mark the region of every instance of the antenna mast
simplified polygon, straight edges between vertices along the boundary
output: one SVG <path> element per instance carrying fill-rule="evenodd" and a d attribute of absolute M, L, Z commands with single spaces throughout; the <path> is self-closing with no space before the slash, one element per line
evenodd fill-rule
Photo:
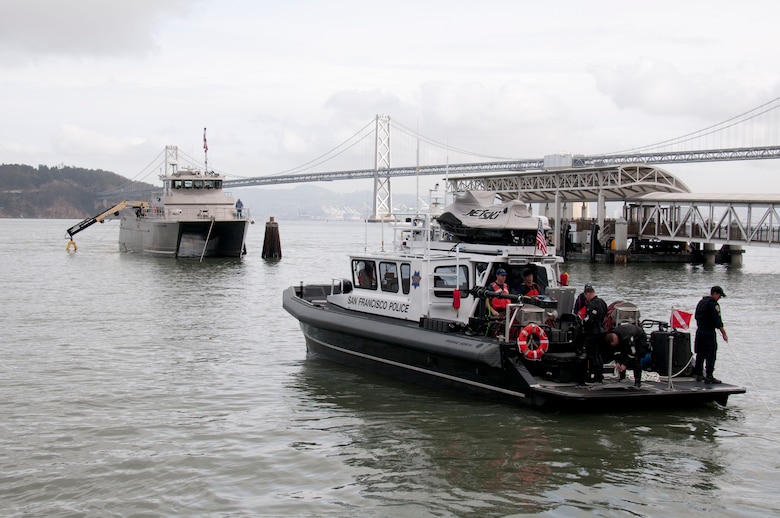
<path fill-rule="evenodd" d="M 204 173 L 208 174 L 208 148 L 206 134 L 206 129 L 204 126 L 203 141 L 204 156 L 205 164 L 205 169 Z"/>

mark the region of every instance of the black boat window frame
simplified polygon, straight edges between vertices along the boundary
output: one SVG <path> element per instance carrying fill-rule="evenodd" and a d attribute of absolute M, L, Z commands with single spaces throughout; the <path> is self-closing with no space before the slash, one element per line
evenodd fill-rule
<path fill-rule="evenodd" d="M 402 263 L 400 268 L 401 274 L 401 284 L 402 290 L 404 294 L 409 294 L 411 285 L 411 267 L 410 263 Z"/>
<path fill-rule="evenodd" d="M 398 267 L 395 262 L 380 261 L 379 266 L 379 278 L 382 292 L 398 293 L 399 289 Z"/>
<path fill-rule="evenodd" d="M 477 262 L 474 267 L 475 273 L 475 284 L 479 278 L 487 271 L 489 267 L 489 263 L 487 262 Z"/>
<path fill-rule="evenodd" d="M 469 293 L 469 271 L 467 265 L 457 265 L 444 265 L 435 267 L 433 272 L 434 288 L 434 296 L 442 298 L 453 298 L 453 293 L 456 288 L 455 282 L 453 282 L 456 271 L 458 274 L 457 287 L 460 292 L 461 297 L 466 297 Z M 445 289 L 435 289 L 437 288 L 447 288 Z"/>
<path fill-rule="evenodd" d="M 376 261 L 365 259 L 353 259 L 352 264 L 353 283 L 356 288 L 373 290 L 377 290 L 376 267 Z M 370 283 L 361 283 L 361 281 L 367 273 L 370 277 Z"/>

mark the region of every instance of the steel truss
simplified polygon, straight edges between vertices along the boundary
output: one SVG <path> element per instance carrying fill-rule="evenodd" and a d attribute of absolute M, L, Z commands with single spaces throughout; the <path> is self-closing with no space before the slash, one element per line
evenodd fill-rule
<path fill-rule="evenodd" d="M 373 215 L 371 219 L 381 220 L 389 216 L 392 212 L 392 199 L 390 181 L 390 117 L 386 115 L 377 115 L 375 134 L 376 139 L 375 144 L 374 193 Z"/>
<path fill-rule="evenodd" d="M 449 179 L 449 189 L 452 193 L 473 190 L 494 191 L 503 199 L 520 199 L 530 203 L 558 201 L 595 201 L 602 197 L 604 201 L 622 201 L 650 193 L 690 192 L 689 188 L 676 177 L 667 171 L 653 166 L 635 164 L 622 166 L 608 166 L 596 168 L 571 168 L 499 175 L 463 177 Z"/>
<path fill-rule="evenodd" d="M 716 244 L 770 246 L 777 246 L 780 241 L 780 195 L 731 195 L 740 199 L 725 200 L 717 195 L 682 196 L 678 195 L 649 195 L 640 200 L 628 201 L 625 208 L 625 216 L 630 223 L 629 234 L 637 233 L 640 238 Z"/>

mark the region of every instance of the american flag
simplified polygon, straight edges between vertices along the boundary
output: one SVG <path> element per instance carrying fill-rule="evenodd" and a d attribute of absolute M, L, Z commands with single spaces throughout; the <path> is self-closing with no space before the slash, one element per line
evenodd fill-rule
<path fill-rule="evenodd" d="M 206 136 L 206 128 L 204 128 L 203 143 L 203 147 L 206 152 L 208 151 L 208 148 Z"/>
<path fill-rule="evenodd" d="M 541 218 L 539 218 L 539 222 L 536 237 L 536 248 L 540 251 L 542 255 L 546 255 L 547 253 L 546 237 L 544 232 Z"/>

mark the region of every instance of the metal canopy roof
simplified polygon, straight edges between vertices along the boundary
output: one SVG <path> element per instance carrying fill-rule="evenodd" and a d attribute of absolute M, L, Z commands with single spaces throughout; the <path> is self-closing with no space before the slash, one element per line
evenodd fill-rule
<path fill-rule="evenodd" d="M 605 201 L 622 201 L 650 194 L 665 193 L 690 193 L 690 189 L 679 179 L 664 169 L 650 165 L 634 164 L 630 165 L 616 165 L 586 168 L 560 168 L 537 171 L 508 172 L 500 174 L 451 177 L 448 180 L 450 191 L 457 192 L 479 190 L 496 192 L 502 200 L 520 199 L 530 203 L 549 202 L 555 201 L 557 193 L 559 201 L 584 202 L 598 200 L 600 193 Z"/>
<path fill-rule="evenodd" d="M 741 205 L 748 204 L 761 205 L 780 204 L 780 193 L 673 193 L 655 193 L 645 195 L 638 199 L 634 199 L 631 201 L 642 202 L 659 202 L 667 204 L 679 204 L 683 203 L 704 204 L 710 203 L 717 204 Z"/>

